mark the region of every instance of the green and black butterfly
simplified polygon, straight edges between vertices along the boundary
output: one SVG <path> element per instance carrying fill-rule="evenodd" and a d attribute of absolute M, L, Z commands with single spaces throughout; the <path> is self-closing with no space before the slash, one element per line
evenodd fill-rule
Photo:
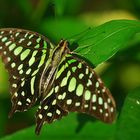
<path fill-rule="evenodd" d="M 80 59 L 75 53 L 70 51 L 68 43 L 66 40 L 61 40 L 57 46 L 53 44 L 45 37 L 37 33 L 30 31 L 19 29 L 8 28 L 4 29 L 0 29 L 0 54 L 5 65 L 5 66 L 9 73 L 10 89 L 12 105 L 12 109 L 10 113 L 11 117 L 15 112 L 19 111 L 21 112 L 26 111 L 34 105 L 37 101 L 41 102 L 36 114 L 36 132 L 38 135 L 44 122 L 51 123 L 55 120 L 61 119 L 62 117 L 67 115 L 70 112 L 76 112 L 85 113 L 95 117 L 102 121 L 106 123 L 110 123 L 114 120 L 116 107 L 115 106 L 115 102 L 110 92 L 104 85 L 101 79 L 97 76 L 95 72 L 85 61 Z"/>

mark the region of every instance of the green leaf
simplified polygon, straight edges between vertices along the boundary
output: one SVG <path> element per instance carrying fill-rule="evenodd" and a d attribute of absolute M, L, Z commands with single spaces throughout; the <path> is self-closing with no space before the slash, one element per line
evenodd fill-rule
<path fill-rule="evenodd" d="M 93 121 L 88 122 L 82 130 L 79 131 L 81 132 L 76 133 L 76 128 L 78 127 L 78 123 L 76 119 L 76 115 L 73 113 L 70 114 L 70 115 L 66 117 L 59 121 L 57 121 L 53 123 L 50 125 L 45 125 L 39 136 L 36 136 L 34 132 L 35 127 L 34 126 L 18 132 L 16 133 L 1 139 L 2 140 L 13 140 L 18 139 L 23 140 L 27 139 L 36 140 L 57 140 L 67 139 L 78 140 L 93 139 L 102 140 L 104 139 L 109 140 L 114 136 L 115 124 L 109 125 L 99 122 L 91 122 Z"/>
<path fill-rule="evenodd" d="M 138 88 L 134 90 L 129 93 L 124 103 L 123 110 L 122 108 L 121 114 L 118 121 L 117 131 L 115 132 L 117 132 L 116 137 L 117 135 L 116 139 L 119 140 L 139 140 L 140 138 L 140 132 L 139 134 L 140 130 L 140 88 Z"/>
<path fill-rule="evenodd" d="M 94 63 L 94 65 L 97 65 L 107 60 L 111 57 L 118 51 L 126 46 L 128 43 L 136 33 L 140 32 L 140 23 L 139 21 L 129 20 L 115 20 L 106 23 L 95 28 L 90 29 L 86 32 L 76 37 L 76 36 L 70 40 L 70 43 L 73 44 L 77 44 L 78 46 L 77 50 L 76 48 L 74 52 L 78 53 L 90 61 Z"/>
<path fill-rule="evenodd" d="M 9 95 L 4 93 L 8 93 L 8 90 L 7 85 L 9 85 L 8 80 L 8 74 L 5 69 L 1 59 L 0 60 L 0 75 L 1 73 L 0 78 L 0 86 L 1 84 L 0 89 L 0 97 L 6 97 Z"/>
<path fill-rule="evenodd" d="M 50 38 L 51 38 L 56 41 L 57 41 L 57 44 L 60 40 L 61 39 L 67 39 L 65 38 L 70 37 L 74 35 L 75 34 L 79 33 L 84 30 L 88 28 L 84 23 L 77 19 L 73 18 L 61 18 L 59 19 L 54 20 L 54 19 L 45 20 L 40 27 L 42 32 L 46 33 L 45 34 L 50 36 Z"/>
<path fill-rule="evenodd" d="M 38 1 L 37 5 L 33 12 L 31 19 L 32 22 L 37 25 L 38 24 L 40 24 L 40 22 L 43 16 L 44 15 L 49 4 L 49 0 L 43 1 L 45 0 L 42 0 Z"/>
<path fill-rule="evenodd" d="M 63 0 L 59 0 L 58 2 L 58 0 L 54 0 L 55 8 L 55 13 L 56 17 L 61 16 L 64 14 L 66 3 L 67 5 L 67 1 Z"/>
<path fill-rule="evenodd" d="M 52 1 L 54 2 L 55 8 L 54 6 L 55 10 L 55 15 L 56 17 L 60 17 L 65 15 L 69 15 L 70 14 L 71 15 L 77 13 L 81 7 L 82 3 L 83 5 L 83 0 L 75 0 L 77 1 L 73 0 L 68 1 L 64 0 L 58 0 L 60 1 L 57 0 Z"/>

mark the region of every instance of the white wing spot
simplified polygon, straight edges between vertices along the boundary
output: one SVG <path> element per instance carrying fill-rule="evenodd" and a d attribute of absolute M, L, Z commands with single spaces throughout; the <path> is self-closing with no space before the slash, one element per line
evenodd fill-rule
<path fill-rule="evenodd" d="M 108 107 L 108 106 L 107 102 L 104 102 L 104 108 L 107 109 Z"/>
<path fill-rule="evenodd" d="M 10 30 L 9 32 L 11 35 L 12 31 L 12 30 Z"/>
<path fill-rule="evenodd" d="M 5 37 L 0 40 L 3 42 L 4 42 L 9 38 Z"/>
<path fill-rule="evenodd" d="M 5 51 L 2 53 L 5 55 L 8 53 Z"/>
<path fill-rule="evenodd" d="M 95 93 L 92 97 L 92 102 L 96 102 L 97 99 L 95 98 L 97 98 Z"/>
<path fill-rule="evenodd" d="M 19 72 L 19 74 L 23 74 L 23 70 L 21 69 Z"/>
<path fill-rule="evenodd" d="M 62 101 L 66 96 L 66 92 L 64 92 L 62 96 Z"/>
<path fill-rule="evenodd" d="M 79 74 L 79 79 L 82 79 L 84 76 L 84 74 L 82 73 Z"/>
<path fill-rule="evenodd" d="M 85 93 L 84 97 L 85 95 L 85 100 L 90 100 L 91 96 L 91 92 L 88 90 L 87 89 Z"/>
<path fill-rule="evenodd" d="M 15 97 L 18 97 L 18 95 L 16 91 L 14 94 Z"/>
<path fill-rule="evenodd" d="M 12 84 L 12 87 L 17 88 L 17 84 Z"/>
<path fill-rule="evenodd" d="M 99 97 L 98 100 L 99 105 L 102 105 L 103 104 L 103 100 L 102 97 Z"/>
<path fill-rule="evenodd" d="M 23 48 L 23 47 L 20 46 L 18 47 L 14 50 L 14 55 L 16 55 L 16 56 L 20 54 L 22 52 Z"/>
<path fill-rule="evenodd" d="M 97 93 L 100 93 L 100 90 L 97 90 Z"/>
<path fill-rule="evenodd" d="M 59 88 L 59 86 L 56 86 L 55 89 L 55 93 L 57 93 Z"/>
<path fill-rule="evenodd" d="M 105 116 L 108 117 L 110 115 L 107 113 L 105 113 Z"/>
<path fill-rule="evenodd" d="M 102 112 L 103 114 L 103 110 L 102 109 L 99 110 L 101 114 Z"/>
<path fill-rule="evenodd" d="M 52 103 L 52 105 L 56 105 L 56 98 Z"/>
<path fill-rule="evenodd" d="M 19 41 L 19 43 L 21 43 L 26 39 L 23 38 L 22 37 Z"/>
<path fill-rule="evenodd" d="M 31 94 L 34 95 L 34 85 L 35 81 L 35 77 L 36 76 L 32 77 L 31 82 Z"/>
<path fill-rule="evenodd" d="M 13 41 L 9 41 L 5 43 L 6 46 L 10 45 L 12 42 Z"/>
<path fill-rule="evenodd" d="M 18 32 L 14 35 L 17 37 L 20 33 Z"/>
<path fill-rule="evenodd" d="M 69 92 L 71 92 L 75 90 L 76 86 L 76 78 L 74 77 L 72 77 L 69 84 L 68 89 Z"/>
<path fill-rule="evenodd" d="M 75 105 L 76 106 L 80 106 L 80 102 L 76 102 Z"/>
<path fill-rule="evenodd" d="M 27 46 L 30 46 L 32 43 L 30 40 L 27 44 Z"/>
<path fill-rule="evenodd" d="M 24 98 L 25 95 L 25 92 L 23 91 L 22 90 L 21 94 Z"/>
<path fill-rule="evenodd" d="M 79 84 L 77 87 L 76 92 L 77 97 L 78 96 L 82 96 L 84 88 L 82 84 Z"/>
<path fill-rule="evenodd" d="M 32 74 L 31 76 L 33 76 L 37 74 L 39 70 L 40 69 L 36 69 Z"/>
<path fill-rule="evenodd" d="M 106 89 L 105 90 L 105 86 L 102 90 L 103 94 L 104 93 Z"/>
<path fill-rule="evenodd" d="M 93 85 L 92 84 L 92 82 L 89 78 L 88 81 L 87 86 Z"/>
<path fill-rule="evenodd" d="M 25 100 L 29 103 L 31 103 L 31 100 L 28 98 Z"/>
<path fill-rule="evenodd" d="M 5 31 L 1 31 L 0 33 L 3 34 L 4 32 Z"/>
<path fill-rule="evenodd" d="M 26 72 L 26 73 L 28 76 L 31 72 L 31 68 L 29 68 Z"/>
<path fill-rule="evenodd" d="M 35 61 L 35 57 L 38 51 L 36 49 L 32 54 L 32 55 L 29 61 L 29 66 L 32 66 L 30 65 L 34 64 Z"/>
<path fill-rule="evenodd" d="M 100 78 L 99 79 L 98 77 L 98 81 L 101 85 L 102 81 Z"/>
<path fill-rule="evenodd" d="M 47 104 L 45 107 L 44 105 L 44 110 L 47 110 L 48 108 Z"/>
<path fill-rule="evenodd" d="M 28 36 L 29 32 L 27 32 L 24 37 L 26 38 Z"/>
<path fill-rule="evenodd" d="M 17 104 L 20 106 L 22 105 L 22 102 L 20 101 L 19 100 Z"/>
<path fill-rule="evenodd" d="M 114 110 L 114 108 L 112 106 L 110 110 L 112 113 Z"/>
<path fill-rule="evenodd" d="M 29 37 L 30 40 L 34 35 L 32 33 Z"/>
<path fill-rule="evenodd" d="M 86 74 L 90 73 L 89 72 L 89 68 L 87 66 L 86 70 Z"/>
<path fill-rule="evenodd" d="M 99 86 L 99 82 L 97 80 L 96 84 L 96 88 L 100 87 Z"/>
<path fill-rule="evenodd" d="M 89 78 L 92 78 L 93 74 L 93 73 L 94 72 L 90 73 Z"/>
<path fill-rule="evenodd" d="M 9 51 L 12 51 L 16 46 L 16 44 L 14 43 L 9 46 Z"/>
<path fill-rule="evenodd" d="M 93 106 L 92 109 L 95 110 L 96 110 L 96 106 Z"/>
<path fill-rule="evenodd" d="M 7 61 L 10 62 L 11 60 L 11 58 L 9 57 L 7 57 Z"/>
<path fill-rule="evenodd" d="M 17 65 L 14 63 L 15 62 L 11 63 L 11 67 L 13 68 Z"/>
<path fill-rule="evenodd" d="M 26 81 L 22 81 L 21 86 L 22 88 L 24 86 L 25 82 Z"/>
<path fill-rule="evenodd" d="M 67 102 L 68 105 L 72 104 L 72 99 L 68 99 Z"/>
<path fill-rule="evenodd" d="M 27 49 L 23 51 L 20 56 L 21 61 L 23 61 L 29 54 L 31 50 L 29 49 Z"/>
<path fill-rule="evenodd" d="M 57 109 L 56 112 L 59 116 L 61 112 L 60 111 L 60 110 Z"/>
<path fill-rule="evenodd" d="M 107 100 L 108 103 L 111 103 L 111 99 L 109 97 Z"/>
<path fill-rule="evenodd" d="M 13 74 L 13 79 L 17 79 L 16 78 Z"/>
<path fill-rule="evenodd" d="M 38 116 L 41 120 L 43 118 L 42 114 L 39 114 Z"/>
<path fill-rule="evenodd" d="M 23 64 L 21 64 L 18 66 L 18 70 L 21 70 L 23 68 Z"/>
<path fill-rule="evenodd" d="M 85 104 L 84 107 L 87 108 L 88 108 L 88 104 Z"/>
<path fill-rule="evenodd" d="M 67 85 L 67 79 L 69 78 L 66 77 L 65 76 L 61 82 L 61 85 L 60 86 L 62 87 L 66 85 Z"/>
<path fill-rule="evenodd" d="M 48 115 L 46 116 L 52 117 L 52 113 L 50 112 L 46 114 Z"/>
<path fill-rule="evenodd" d="M 62 95 L 59 95 L 58 98 L 60 101 L 62 99 Z"/>

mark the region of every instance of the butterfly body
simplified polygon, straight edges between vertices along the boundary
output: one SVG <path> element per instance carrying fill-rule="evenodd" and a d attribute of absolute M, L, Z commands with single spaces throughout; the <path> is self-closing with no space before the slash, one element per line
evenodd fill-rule
<path fill-rule="evenodd" d="M 93 116 L 106 123 L 110 123 L 114 121 L 116 107 L 115 102 L 109 90 L 91 67 L 75 53 L 70 51 L 68 43 L 66 40 L 61 40 L 59 44 L 56 46 L 50 42 L 47 38 L 37 33 L 30 31 L 19 29 L 7 28 L 9 29 L 0 29 L 0 54 L 7 70 L 9 74 L 10 88 L 11 97 L 12 105 L 12 109 L 10 115 L 11 116 L 17 111 L 26 111 L 33 106 L 38 99 L 40 101 L 40 105 L 38 108 L 36 115 L 36 132 L 38 135 L 44 122 L 50 123 L 56 120 L 60 119 L 64 116 L 68 115 L 69 112 L 76 112 L 85 113 L 89 115 Z"/>
<path fill-rule="evenodd" d="M 42 98 L 47 96 L 48 93 L 51 88 L 57 72 L 58 67 L 60 63 L 63 59 L 63 58 L 66 54 L 70 53 L 70 50 L 68 49 L 68 45 L 67 41 L 61 40 L 59 44 L 55 47 L 53 51 L 51 52 L 50 53 L 49 59 L 48 59 L 45 67 L 42 74 L 41 73 L 40 88 L 40 92 L 39 92 Z"/>

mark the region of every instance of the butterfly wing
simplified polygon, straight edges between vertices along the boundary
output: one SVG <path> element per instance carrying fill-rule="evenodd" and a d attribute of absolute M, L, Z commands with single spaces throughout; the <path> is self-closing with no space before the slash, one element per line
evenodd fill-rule
<path fill-rule="evenodd" d="M 70 54 L 66 56 L 65 61 L 64 61 L 60 64 L 56 77 L 55 82 L 55 86 L 57 89 L 57 93 L 56 91 L 57 97 L 57 104 L 64 110 L 72 112 L 79 112 L 88 114 L 97 118 L 102 121 L 107 123 L 111 123 L 114 120 L 115 116 L 115 102 L 109 90 L 110 89 L 107 89 L 102 81 L 97 75 L 93 69 L 89 67 L 87 63 L 80 59 L 76 56 Z"/>
<path fill-rule="evenodd" d="M 68 113 L 68 111 L 62 109 L 57 103 L 55 89 L 54 85 L 48 94 L 48 96 L 47 96 L 41 101 L 40 105 L 36 114 L 36 131 L 35 129 L 36 134 L 39 134 L 41 130 L 42 126 L 44 123 L 44 122 L 48 123 L 52 123 L 53 121 L 61 119 L 62 117 L 67 115 Z"/>
<path fill-rule="evenodd" d="M 113 98 L 111 95 L 110 91 L 106 88 L 101 80 L 96 74 L 94 70 L 89 67 L 86 63 L 75 56 L 68 54 L 62 61 L 58 68 L 58 69 L 54 83 L 52 88 L 48 94 L 43 100 L 41 103 L 39 108 L 36 114 L 36 120 L 37 124 L 36 128 L 36 132 L 38 135 L 44 122 L 50 123 L 56 120 L 61 119 L 63 115 L 64 116 L 68 114 L 68 112 L 77 112 L 86 113 L 97 118 L 102 121 L 107 122 L 105 123 L 110 123 L 114 120 L 115 114 L 115 103 Z"/>
<path fill-rule="evenodd" d="M 39 92 L 38 85 L 40 80 L 40 76 L 45 65 L 45 63 L 48 59 L 51 50 L 55 46 L 51 44 L 49 40 L 45 37 L 37 33 L 25 30 L 19 29 L 8 28 L 6 29 L 0 29 L 0 54 L 7 70 L 8 70 L 9 75 L 10 87 L 10 92 L 12 97 L 11 102 L 12 100 L 12 109 L 10 115 L 11 115 L 16 111 L 25 111 L 29 108 L 36 102 Z"/>

